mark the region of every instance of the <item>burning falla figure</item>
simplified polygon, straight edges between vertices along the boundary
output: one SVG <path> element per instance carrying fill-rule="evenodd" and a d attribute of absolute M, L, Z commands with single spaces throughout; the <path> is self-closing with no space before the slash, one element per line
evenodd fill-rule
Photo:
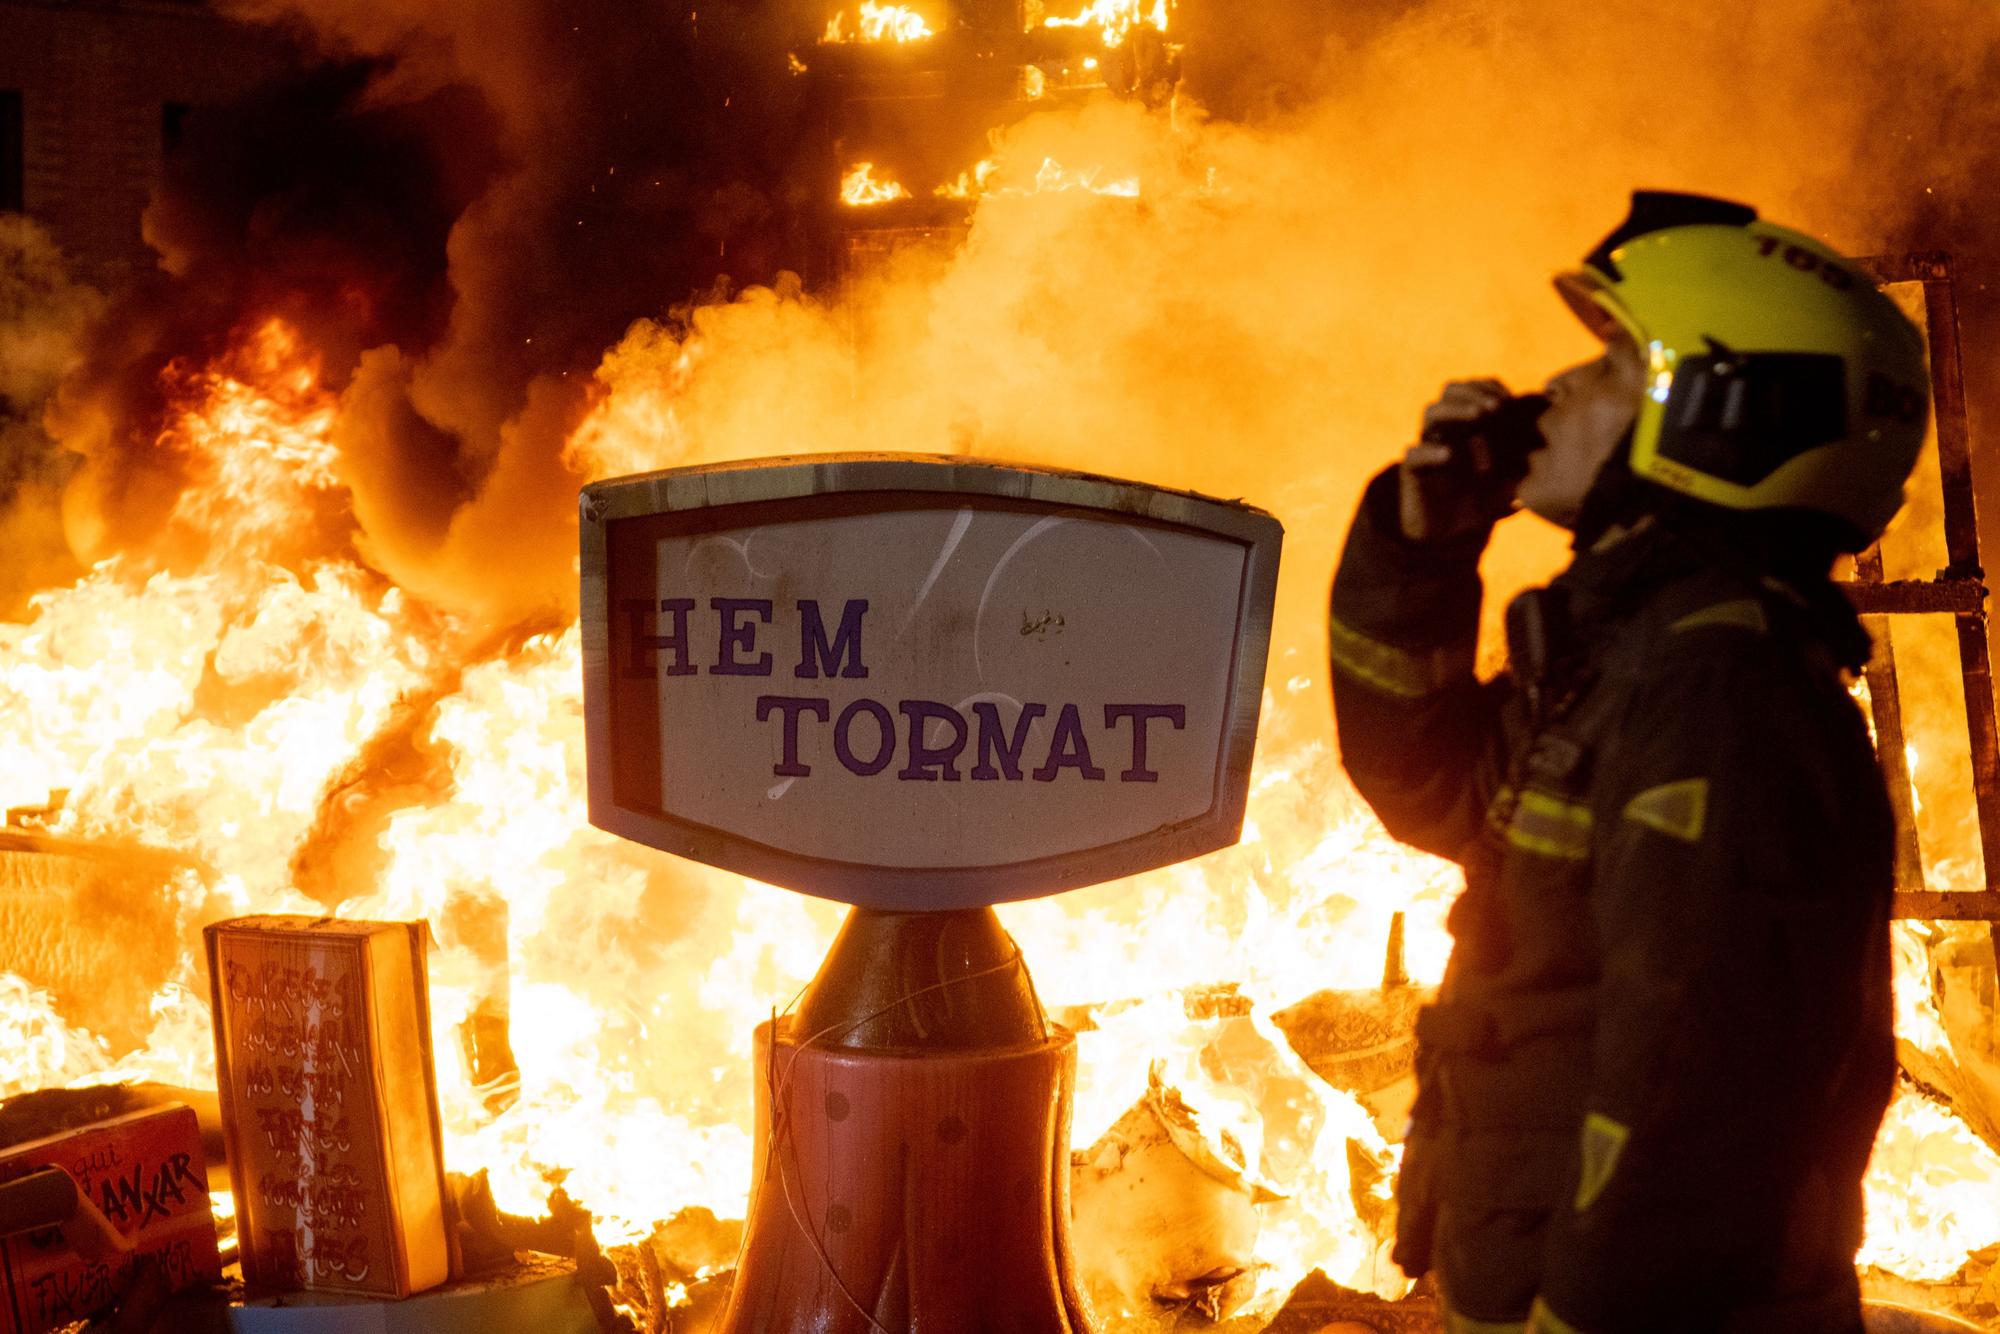
<path fill-rule="evenodd" d="M 1826 246 L 1719 199 L 1641 192 L 1628 218 L 1557 289 L 1605 345 L 1603 356 L 1552 377 L 1545 401 L 1512 399 L 1495 380 L 1453 382 L 1426 411 L 1424 439 L 1368 487 L 1334 582 L 1329 639 L 1344 764 L 1393 835 L 1464 864 L 1468 887 L 1450 917 L 1456 946 L 1438 1002 L 1419 1019 L 1420 1092 L 1401 1178 L 1397 1261 L 1412 1275 L 1435 1271 L 1453 1330 L 1607 1333 L 1707 1330 L 1852 1334 L 1862 1328 L 1853 1257 L 1861 1238 L 1861 1177 L 1894 1080 L 1888 931 L 1894 844 L 1892 815 L 1863 721 L 1841 678 L 1868 658 L 1869 639 L 1828 574 L 1837 555 L 1866 548 L 1897 512 L 1928 418 L 1924 352 L 1916 329 L 1869 280 Z M 1494 523 L 1519 505 L 1574 532 L 1569 569 L 1508 607 L 1508 671 L 1483 683 L 1472 673 L 1481 594 L 1477 563 Z"/>

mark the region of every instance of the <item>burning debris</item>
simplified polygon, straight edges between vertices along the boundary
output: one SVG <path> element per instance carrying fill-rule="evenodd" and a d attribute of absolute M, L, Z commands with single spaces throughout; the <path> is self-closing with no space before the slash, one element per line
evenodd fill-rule
<path fill-rule="evenodd" d="M 908 42 L 933 37 L 933 30 L 922 14 L 909 7 L 877 4 L 870 0 L 864 0 L 853 16 L 843 12 L 830 19 L 820 41 L 824 43 L 865 42 Z"/>
<path fill-rule="evenodd" d="M 910 197 L 909 192 L 899 183 L 892 181 L 878 181 L 874 176 L 875 164 L 871 162 L 859 162 L 844 174 L 841 181 L 840 195 L 843 203 L 855 207 L 868 207 Z"/>
<path fill-rule="evenodd" d="M 1455 5 L 1364 6 L 1335 34 L 1272 6 L 905 10 L 873 5 L 760 19 L 726 6 L 647 32 L 622 5 L 436 5 L 256 2 L 240 9 L 307 25 L 342 61 L 239 111 L 198 114 L 146 221 L 164 271 L 108 298 L 57 279 L 46 239 L 0 219 L 5 461 L 12 620 L 0 627 L 1 1090 L 215 1088 L 198 928 L 255 911 L 433 922 L 432 1022 L 443 1149 L 461 1215 L 490 1260 L 533 1248 L 598 1279 L 599 1320 L 682 1330 L 726 1305 L 753 1164 L 751 1031 L 810 976 L 836 920 L 827 909 L 610 840 L 585 820 L 572 498 L 583 480 L 681 463 L 890 446 L 1030 458 L 1265 500 L 1293 530 L 1245 843 L 1195 864 L 1007 912 L 1057 1016 L 1076 1021 L 1076 1260 L 1107 1331 L 1218 1321 L 1236 1329 L 1415 1328 L 1432 1313 L 1382 1255 L 1412 1012 L 1440 971 L 1451 874 L 1357 816 L 1329 751 L 1318 619 L 1338 523 L 1362 474 L 1410 429 L 1400 410 L 1448 350 L 1517 374 L 1554 357 L 1556 334 L 1497 322 L 1493 282 L 1548 268 L 1544 249 L 1643 172 L 1745 180 L 1885 252 L 1916 241 L 1991 248 L 1976 161 L 1906 163 L 1854 126 L 1874 98 L 1920 141 L 1986 104 L 1955 95 L 1996 37 L 1991 16 L 1939 1 L 1920 23 L 1806 3 L 1771 7 L 1758 30 L 1770 48 L 1887 50 L 1829 101 L 1822 71 L 1781 61 L 1755 94 L 1725 76 L 1744 37 L 1733 25 L 1577 6 L 1503 19 Z M 1905 1090 L 1878 1145 L 1865 1256 L 1879 1290 L 1992 1316 L 1999 1226 L 1991 945 L 1982 927 L 1903 929 Z M 1707 92 L 1672 145 L 1641 136 L 1652 74 L 1593 75 L 1642 28 L 1656 61 Z M 1818 200 L 1743 141 L 1741 126 L 1869 173 Z M 1927 815 L 1937 889 L 1977 861 L 1942 801 Z M 1604 95 L 1601 137 L 1580 144 L 1555 75 Z M 952 89 L 955 55 L 1009 40 L 991 84 Z M 1527 544 L 1495 557 L 1495 585 L 1530 579 L 1550 555 Z M 1382 944 L 1402 913 L 1409 975 L 1381 986 Z M 38 1137 L 34 1096 L 0 1110 L 9 1143 Z M 1916 727 L 1928 765 L 1953 752 L 1953 732 Z M 1975 418 L 1995 388 L 1973 360 Z"/>

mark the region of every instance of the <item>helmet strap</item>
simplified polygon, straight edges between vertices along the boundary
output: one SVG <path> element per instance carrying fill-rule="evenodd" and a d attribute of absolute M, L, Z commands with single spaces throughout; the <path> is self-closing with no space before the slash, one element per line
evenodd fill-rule
<path fill-rule="evenodd" d="M 1621 525 L 1628 525 L 1658 508 L 1663 491 L 1633 473 L 1629 465 L 1634 431 L 1629 426 L 1595 477 L 1579 509 L 1572 536 L 1572 551 L 1579 553 L 1589 552 L 1610 529 Z"/>

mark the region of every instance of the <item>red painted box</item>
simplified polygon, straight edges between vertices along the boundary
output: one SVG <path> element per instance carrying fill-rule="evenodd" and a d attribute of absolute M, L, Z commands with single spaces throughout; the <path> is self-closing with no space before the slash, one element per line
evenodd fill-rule
<path fill-rule="evenodd" d="M 0 1280 L 4 1280 L 4 1302 L 0 1302 L 0 1334 L 36 1334 L 106 1310 L 124 1295 L 136 1259 L 150 1256 L 163 1269 L 175 1291 L 220 1279 L 220 1264 L 199 1127 L 193 1109 L 171 1106 L 132 1113 L 0 1151 L 0 1183 L 50 1167 L 61 1167 L 74 1179 L 84 1208 L 95 1209 L 115 1232 L 133 1243 L 130 1252 L 121 1251 L 82 1216 L 64 1225 L 0 1239 Z"/>

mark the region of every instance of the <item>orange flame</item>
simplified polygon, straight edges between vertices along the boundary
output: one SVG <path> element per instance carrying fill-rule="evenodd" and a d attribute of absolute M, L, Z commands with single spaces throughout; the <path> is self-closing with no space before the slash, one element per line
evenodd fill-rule
<path fill-rule="evenodd" d="M 871 162 L 858 162 L 843 174 L 840 191 L 842 202 L 850 207 L 867 207 L 910 197 L 908 192 L 901 184 L 891 180 L 879 180 L 874 176 L 875 164 Z"/>
<path fill-rule="evenodd" d="M 820 40 L 822 44 L 848 43 L 909 42 L 926 39 L 934 35 L 927 19 L 913 7 L 879 4 L 871 0 L 862 0 L 851 28 L 847 26 L 848 15 L 844 12 L 835 15 L 829 22 Z"/>
<path fill-rule="evenodd" d="M 451 1169 L 490 1171 L 503 1208 L 535 1212 L 555 1179 L 598 1216 L 604 1241 L 636 1239 L 687 1204 L 740 1218 L 750 1180 L 750 1031 L 815 969 L 840 910 L 633 847 L 590 828 L 585 815 L 578 628 L 561 627 L 496 658 L 470 653 L 465 630 L 388 583 L 335 542 L 302 557 L 298 529 L 346 502 L 334 442 L 338 405 L 294 330 L 271 321 L 213 365 L 169 373 L 176 411 L 159 441 L 191 478 L 171 520 L 191 557 L 168 564 L 121 556 L 36 599 L 31 621 L 0 625 L 0 805 L 37 805 L 68 788 L 51 830 L 172 847 L 200 864 L 161 883 L 183 932 L 228 913 L 284 910 L 430 919 L 440 927 L 432 1010 Z M 1214 1157 L 1276 1198 L 1260 1204 L 1253 1309 L 1268 1313 L 1309 1269 L 1391 1296 L 1406 1286 L 1356 1202 L 1383 1201 L 1387 1179 L 1351 1180 L 1354 1161 L 1391 1164 L 1396 1152 L 1367 1106 L 1305 1068 L 1269 1016 L 1317 990 L 1376 988 L 1392 917 L 1404 914 L 1407 970 L 1418 985 L 1442 976 L 1457 868 L 1395 844 L 1347 792 L 1330 737 L 1274 734 L 1261 742 L 1240 846 L 1126 883 L 1004 909 L 1051 1006 L 1094 1006 L 1096 1027 L 1080 1035 L 1074 1146 L 1085 1151 L 1157 1080 L 1175 1091 Z M 822 422 L 867 388 L 852 335 L 816 303 L 766 291 L 691 316 L 684 334 L 644 324 L 605 359 L 594 409 L 569 442 L 571 463 L 591 475 L 633 472 L 772 442 L 773 410 L 803 448 L 867 448 L 902 421 L 861 413 L 856 427 Z M 2000 1235 L 2000 1160 L 1960 1121 L 1910 1091 L 1896 1102 L 1870 1168 L 1867 1259 L 1915 1279 L 1949 1275 Z M 0 1092 L 110 1078 L 212 1082 L 211 1042 L 196 960 L 187 949 L 154 996 L 148 1040 L 125 1052 L 67 1024 L 47 993 L 0 974 Z M 361 842 L 373 861 L 331 900 L 304 894 L 293 862 L 325 813 L 353 796 L 350 767 L 414 699 L 435 700 L 407 730 L 412 767 L 430 766 Z M 1139 192 L 1139 174 L 1067 167 L 1038 145 L 1009 174 L 1003 154 L 960 178 L 963 197 Z M 1899 1030 L 1941 1059 L 1953 1054 L 1925 939 L 1906 927 L 1897 933 Z M 463 1056 L 462 1023 L 504 996 L 521 1083 L 518 1102 L 495 1113 Z M 774 407 L 731 359 L 750 321 L 789 348 L 785 398 Z M 1190 1017 L 1187 991 L 1231 981 L 1249 1010 L 1231 1022 Z M 1271 699 L 1309 698 L 1324 682 L 1296 666 L 1273 675 Z M 454 924 L 483 915 L 497 920 L 498 953 Z M 848 177 L 906 198 L 862 163 Z M 1061 214 L 1060 204 L 1008 204 L 1013 211 Z M 1149 188 L 1172 175 L 1142 156 Z"/>
<path fill-rule="evenodd" d="M 1137 198 L 1141 192 L 1140 179 L 1134 175 L 1111 176 L 1104 167 L 1097 165 L 1076 169 L 1067 168 L 1052 157 L 1044 157 L 1027 186 L 1004 184 L 998 163 L 993 159 L 982 159 L 971 171 L 962 173 L 953 181 L 939 187 L 933 192 L 937 197 L 959 200 L 973 199 L 993 195 L 1034 195 L 1075 190 L 1110 196 Z"/>
<path fill-rule="evenodd" d="M 1095 0 L 1074 16 L 1045 18 L 1043 25 L 1052 28 L 1075 27 L 1093 27 L 1098 29 L 1104 46 L 1114 48 L 1122 44 L 1134 28 L 1149 27 L 1163 33 L 1168 29 L 1170 8 L 1168 0 L 1153 0 L 1149 7 L 1147 0 Z"/>

